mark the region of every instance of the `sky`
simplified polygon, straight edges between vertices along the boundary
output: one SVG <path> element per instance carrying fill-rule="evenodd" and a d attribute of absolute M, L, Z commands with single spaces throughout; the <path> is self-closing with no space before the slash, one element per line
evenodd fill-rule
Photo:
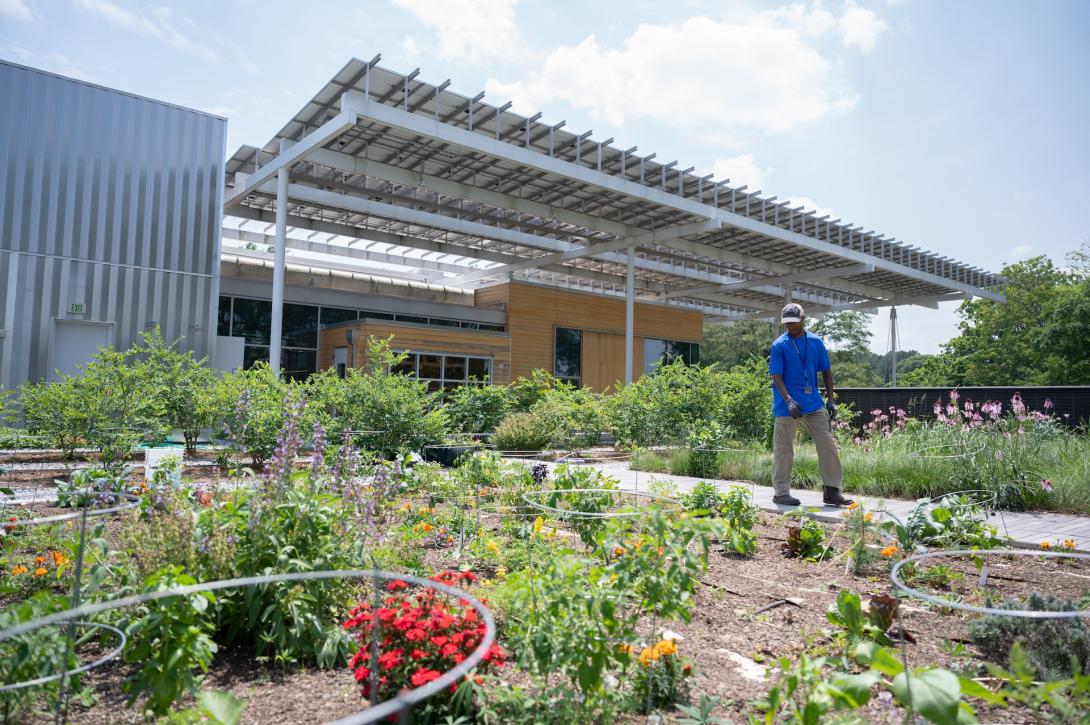
<path fill-rule="evenodd" d="M 422 81 L 452 80 L 451 89 L 498 105 L 510 100 L 514 110 L 581 132 L 593 129 L 592 139 L 616 138 L 616 144 L 724 178 L 990 271 L 1042 253 L 1059 263 L 1090 236 L 1090 42 L 1090 3 L 1083 0 L 854 0 L 829 2 L 660 0 L 375 0 L 299 2 L 198 0 L 152 3 L 129 0 L 0 0 L 0 58 L 228 117 L 228 154 L 244 143 L 262 145 L 349 60 L 382 54 L 381 66 L 405 73 L 419 67 Z M 937 309 L 899 308 L 900 348 L 932 353 L 957 332 L 956 302 Z M 872 349 L 887 351 L 888 312 L 874 316 Z"/>

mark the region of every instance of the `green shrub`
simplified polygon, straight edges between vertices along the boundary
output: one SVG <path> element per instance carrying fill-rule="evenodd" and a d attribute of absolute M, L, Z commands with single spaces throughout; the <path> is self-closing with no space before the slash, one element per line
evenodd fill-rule
<path fill-rule="evenodd" d="M 586 388 L 576 388 L 565 382 L 545 391 L 541 398 L 532 406 L 530 413 L 547 433 L 549 446 L 553 448 L 577 448 L 597 445 L 605 420 L 601 396 Z"/>
<path fill-rule="evenodd" d="M 688 493 L 682 496 L 682 502 L 686 509 L 697 514 L 708 514 L 717 515 L 723 499 L 722 495 L 714 484 L 701 481 Z"/>
<path fill-rule="evenodd" d="M 703 478 L 718 478 L 718 462 L 720 450 L 725 446 L 726 437 L 721 427 L 714 421 L 710 421 L 695 428 L 690 432 L 688 440 L 689 450 L 688 469 L 688 476 Z"/>
<path fill-rule="evenodd" d="M 467 433 L 491 433 L 507 414 L 511 407 L 507 388 L 501 386 L 474 384 L 462 386 L 447 394 L 444 407 L 451 430 Z"/>
<path fill-rule="evenodd" d="M 827 533 L 820 523 L 802 514 L 795 516 L 798 520 L 798 524 L 789 526 L 787 540 L 782 546 L 782 550 L 785 556 L 802 559 L 808 561 L 821 561 L 831 553 L 831 546 L 826 545 Z"/>
<path fill-rule="evenodd" d="M 210 636 L 213 628 L 209 607 L 216 599 L 210 591 L 185 596 L 167 597 L 140 606 L 138 615 L 125 629 L 130 642 L 126 650 L 126 661 L 140 665 L 140 669 L 124 684 L 130 695 L 129 705 L 142 695 L 147 695 L 147 709 L 158 715 L 165 714 L 184 691 L 196 695 L 200 680 L 194 670 L 206 672 L 218 647 Z M 147 579 L 144 592 L 155 592 L 196 584 L 196 579 L 183 573 L 180 566 L 170 566 Z"/>
<path fill-rule="evenodd" d="M 288 392 L 294 384 L 282 382 L 266 362 L 260 362 L 252 368 L 228 373 L 217 383 L 212 394 L 214 418 L 224 434 L 240 452 L 248 455 L 257 464 L 262 464 L 271 456 L 284 423 L 284 404 Z"/>
<path fill-rule="evenodd" d="M 85 444 L 85 436 L 90 424 L 89 414 L 90 404 L 89 397 L 93 390 L 79 382 L 78 378 L 66 376 L 54 382 L 24 383 L 19 390 L 19 402 L 23 412 L 27 430 L 33 435 L 43 438 L 50 444 L 60 449 L 65 459 L 70 460 L 75 457 L 75 450 Z"/>
<path fill-rule="evenodd" d="M 389 366 L 397 364 L 404 356 L 390 352 L 388 341 L 369 338 L 368 367 L 347 369 L 345 378 L 340 379 L 332 368 L 311 377 L 306 385 L 311 401 L 309 415 L 321 421 L 328 439 L 334 446 L 342 440 L 345 431 L 382 431 L 368 436 L 351 436 L 353 444 L 383 451 L 387 456 L 399 451 L 415 450 L 442 441 L 446 430 L 446 419 L 441 409 L 437 408 L 438 395 L 428 393 L 426 384 L 407 376 L 388 372 Z"/>
<path fill-rule="evenodd" d="M 12 683 L 54 675 L 68 653 L 68 644 L 64 628 L 55 626 L 39 628 L 0 643 L 0 682 Z M 40 592 L 0 612 L 0 630 L 2 630 L 67 609 L 70 603 L 67 597 L 49 592 Z M 61 686 L 57 680 L 29 690 L 22 689 L 0 692 L 0 722 L 9 723 L 32 721 L 31 709 L 37 699 L 27 693 L 44 693 L 48 701 L 55 698 Z M 67 665 L 70 670 L 79 666 L 76 654 L 69 654 Z M 70 688 L 78 688 L 79 676 L 73 676 L 68 683 Z"/>
<path fill-rule="evenodd" d="M 985 658 L 1007 667 L 1012 644 L 1017 643 L 1021 646 L 1027 662 L 1036 672 L 1039 678 L 1050 680 L 1062 679 L 1086 670 L 1090 662 L 1090 629 L 1085 618 L 1029 619 L 1022 617 L 987 616 L 968 622 L 968 630 L 973 643 Z M 1063 612 L 1079 610 L 1077 603 L 1047 594 L 1031 593 L 1024 600 L 1008 599 L 997 605 L 998 609 Z"/>
<path fill-rule="evenodd" d="M 750 492 L 742 486 L 732 485 L 722 497 L 719 510 L 726 525 L 724 538 L 728 551 L 744 556 L 756 553 L 758 547 L 756 534 L 752 530 L 758 521 L 759 510 L 752 500 Z"/>
<path fill-rule="evenodd" d="M 533 414 L 522 412 L 516 412 L 509 415 L 501 421 L 489 440 L 497 451 L 539 451 L 544 449 L 549 445 L 550 439 L 549 435 Z"/>
<path fill-rule="evenodd" d="M 194 454 L 196 442 L 201 429 L 212 425 L 214 414 L 211 394 L 216 381 L 215 372 L 205 364 L 207 359 L 196 359 L 191 351 L 182 352 L 178 348 L 182 338 L 167 344 L 157 326 L 153 332 L 141 332 L 142 344 L 131 351 L 141 358 L 140 366 L 151 388 L 149 392 L 157 398 L 164 422 L 168 428 L 180 429 L 184 436 L 187 453 Z"/>
<path fill-rule="evenodd" d="M 513 381 L 507 389 L 510 402 L 510 409 L 515 412 L 528 412 L 545 395 L 546 391 L 551 390 L 565 383 L 545 369 L 533 369 L 528 377 L 520 377 Z"/>

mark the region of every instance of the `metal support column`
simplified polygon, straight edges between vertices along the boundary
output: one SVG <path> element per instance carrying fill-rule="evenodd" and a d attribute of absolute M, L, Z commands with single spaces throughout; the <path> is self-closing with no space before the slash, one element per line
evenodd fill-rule
<path fill-rule="evenodd" d="M 274 259 L 269 362 L 271 369 L 279 375 L 281 364 L 282 323 L 285 281 L 287 204 L 289 180 L 289 169 L 282 166 L 277 173 L 277 196 L 275 218 L 275 254 Z"/>
<path fill-rule="evenodd" d="M 634 344 L 634 305 L 635 299 L 634 280 L 635 258 L 635 247 L 630 245 L 627 249 L 627 260 L 625 296 L 626 303 L 625 344 L 625 373 L 624 380 L 626 384 L 633 382 Z"/>
<path fill-rule="evenodd" d="M 891 360 L 891 387 L 897 387 L 897 350 L 898 346 L 897 339 L 897 315 L 896 306 L 890 307 L 890 338 Z"/>

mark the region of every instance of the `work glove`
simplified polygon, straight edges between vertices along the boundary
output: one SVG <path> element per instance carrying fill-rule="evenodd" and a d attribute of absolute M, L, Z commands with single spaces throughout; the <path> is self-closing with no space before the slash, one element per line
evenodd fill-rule
<path fill-rule="evenodd" d="M 827 401 L 826 406 L 825 406 L 830 420 L 834 420 L 837 416 L 838 408 L 835 402 L 831 399 Z"/>
<path fill-rule="evenodd" d="M 797 402 L 792 399 L 788 399 L 787 404 L 789 413 L 792 418 L 798 419 L 802 417 L 802 412 L 800 407 Z"/>

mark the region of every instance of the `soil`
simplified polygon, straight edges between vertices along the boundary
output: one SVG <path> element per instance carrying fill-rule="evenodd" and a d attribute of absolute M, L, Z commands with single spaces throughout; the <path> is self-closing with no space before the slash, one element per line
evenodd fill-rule
<path fill-rule="evenodd" d="M 878 559 L 858 576 L 847 572 L 845 551 L 849 545 L 841 527 L 825 526 L 832 536 L 833 556 L 818 564 L 786 557 L 781 552 L 789 523 L 782 516 L 765 513 L 755 530 L 759 538 L 759 553 L 744 558 L 715 551 L 697 592 L 691 621 L 664 623 L 683 637 L 678 648 L 695 667 L 691 687 L 693 703 L 705 694 L 721 698 L 716 714 L 735 722 L 743 721 L 748 703 L 766 693 L 770 685 L 764 674 L 782 657 L 796 659 L 798 655 L 839 657 L 844 646 L 825 616 L 842 587 L 859 593 L 865 604 L 871 595 L 894 594 L 886 563 Z M 253 662 L 240 652 L 220 651 L 203 686 L 207 689 L 229 690 L 246 702 L 243 723 L 313 723 L 333 720 L 365 708 L 348 668 L 327 671 L 304 669 L 285 670 Z M 952 578 L 948 590 L 915 584 L 926 591 L 980 604 L 1044 590 L 1067 599 L 1078 599 L 1090 591 L 1090 567 L 1086 562 L 1022 556 L 989 555 L 987 587 L 979 588 L 979 571 L 972 561 L 945 557 L 927 564 L 944 564 Z M 965 656 L 952 656 L 948 643 L 965 644 L 972 655 L 965 626 L 970 615 L 905 598 L 901 600 L 900 619 L 908 640 L 898 652 L 913 667 L 926 664 L 976 672 L 982 661 Z M 141 722 L 138 707 L 127 708 L 119 686 L 131 666 L 114 663 L 84 677 L 99 692 L 99 702 L 87 710 L 73 703 L 70 720 L 83 723 Z M 902 722 L 902 711 L 874 699 L 858 713 L 872 723 Z M 976 707 L 980 721 L 1034 722 L 1028 714 L 1013 709 L 992 712 L 979 703 Z M 425 561 L 439 569 L 451 564 L 446 551 L 428 550 Z M 502 673 L 505 681 L 526 682 L 509 664 Z M 482 516 L 482 525 L 496 525 L 494 517 Z M 645 722 L 645 717 L 633 716 L 626 721 Z"/>

